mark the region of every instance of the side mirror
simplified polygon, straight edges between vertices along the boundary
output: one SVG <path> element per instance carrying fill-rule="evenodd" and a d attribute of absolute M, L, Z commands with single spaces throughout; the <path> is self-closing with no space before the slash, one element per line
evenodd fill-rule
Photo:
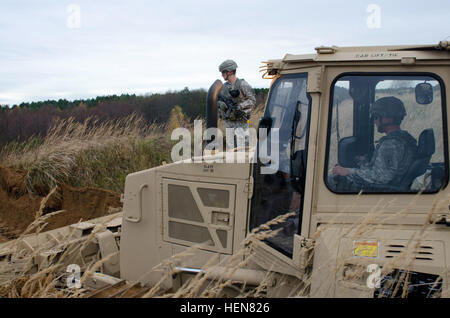
<path fill-rule="evenodd" d="M 419 104 L 424 105 L 431 104 L 433 100 L 433 89 L 431 84 L 427 83 L 421 83 L 416 85 L 415 90 L 415 94 L 416 102 Z"/>

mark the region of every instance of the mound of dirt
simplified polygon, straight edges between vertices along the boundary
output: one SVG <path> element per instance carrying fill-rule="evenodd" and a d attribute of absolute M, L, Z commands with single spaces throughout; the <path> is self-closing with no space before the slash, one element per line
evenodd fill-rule
<path fill-rule="evenodd" d="M 98 188 L 89 187 L 81 188 L 77 188 L 66 185 L 62 185 L 60 192 L 60 199 L 56 199 L 52 202 L 49 202 L 52 211 L 64 210 L 65 212 L 52 216 L 48 220 L 48 224 L 45 230 L 50 230 L 67 225 L 76 223 L 81 220 L 83 221 L 104 216 L 109 214 L 110 209 L 118 208 L 122 206 L 120 199 L 120 194 L 115 192 Z"/>
<path fill-rule="evenodd" d="M 25 186 L 25 182 L 24 182 L 26 174 L 18 170 L 10 168 L 0 167 L 0 187 L 4 190 L 10 194 L 14 194 L 18 195 L 26 193 Z"/>
<path fill-rule="evenodd" d="M 48 223 L 42 231 L 46 231 L 79 222 L 81 220 L 85 221 L 90 219 L 108 215 L 112 209 L 121 207 L 120 194 L 112 191 L 96 188 L 77 188 L 66 185 L 62 185 L 48 200 L 43 211 L 43 214 L 61 210 L 65 212 L 52 216 L 45 221 Z M 35 219 L 36 212 L 39 211 L 43 197 L 26 193 L 24 182 L 26 173 L 16 170 L 10 168 L 0 167 L 0 242 L 17 238 Z"/>

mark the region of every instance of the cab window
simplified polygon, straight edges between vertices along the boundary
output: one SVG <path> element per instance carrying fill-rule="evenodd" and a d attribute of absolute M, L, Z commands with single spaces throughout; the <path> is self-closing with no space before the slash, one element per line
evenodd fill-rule
<path fill-rule="evenodd" d="M 331 191 L 339 193 L 394 193 L 435 192 L 446 186 L 448 177 L 445 133 L 445 125 L 443 88 L 441 82 L 437 77 L 425 75 L 364 75 L 342 75 L 334 83 L 331 89 L 332 95 L 328 136 L 327 165 L 325 171 L 325 183 Z"/>

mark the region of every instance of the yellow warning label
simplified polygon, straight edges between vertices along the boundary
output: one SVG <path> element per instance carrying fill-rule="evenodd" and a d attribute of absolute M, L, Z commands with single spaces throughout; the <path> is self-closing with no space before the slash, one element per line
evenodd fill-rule
<path fill-rule="evenodd" d="M 378 257 L 378 242 L 370 241 L 354 241 L 353 244 L 353 256 L 364 257 L 374 258 Z"/>

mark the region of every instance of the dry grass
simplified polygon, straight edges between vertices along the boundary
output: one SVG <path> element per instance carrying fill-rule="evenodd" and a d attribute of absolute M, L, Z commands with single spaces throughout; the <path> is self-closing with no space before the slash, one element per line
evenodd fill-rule
<path fill-rule="evenodd" d="M 409 216 L 413 207 L 421 198 L 421 194 L 417 194 L 407 207 L 395 214 L 387 213 L 394 200 L 380 201 L 371 211 L 351 225 L 343 226 L 332 221 L 319 227 L 317 231 L 312 238 L 315 243 L 314 247 L 306 247 L 308 256 L 305 276 L 288 292 L 287 297 L 309 297 L 310 290 L 313 277 L 311 271 L 315 250 L 322 248 L 328 251 L 342 250 L 342 243 L 344 239 L 349 242 L 372 239 L 376 236 L 379 241 L 391 241 L 398 240 L 398 231 L 406 229 L 403 225 L 390 226 L 390 237 L 379 237 L 379 231 L 385 229 L 390 220 L 394 218 L 401 218 Z M 277 218 L 262 226 L 248 235 L 240 250 L 235 253 L 232 258 L 225 263 L 217 263 L 217 259 L 213 258 L 202 268 L 202 272 L 198 274 L 174 293 L 165 294 L 166 297 L 221 297 L 223 290 L 234 285 L 230 277 L 238 268 L 244 268 L 251 262 L 254 255 L 252 244 L 255 240 L 262 241 L 277 234 L 270 230 L 270 224 L 283 223 L 290 215 L 289 213 Z M 393 286 L 386 283 L 385 288 L 389 288 L 392 292 L 392 297 L 408 297 L 408 277 L 412 274 L 408 270 L 416 260 L 416 253 L 421 245 L 426 244 L 428 233 L 434 231 L 433 217 L 442 207 L 446 207 L 450 202 L 450 195 L 437 197 L 427 213 L 423 225 L 408 229 L 412 234 L 406 239 L 406 245 L 401 253 L 385 262 L 381 263 L 381 282 L 396 269 L 403 269 L 405 272 L 397 272 Z M 330 258 L 330 263 L 314 264 L 314 270 L 321 275 L 320 269 L 331 267 L 330 276 L 331 281 L 335 281 L 347 269 L 349 264 L 360 264 L 352 268 L 351 280 L 367 282 L 368 276 L 367 266 L 377 261 L 360 259 L 355 260 L 351 246 L 346 253 L 341 253 L 337 259 Z M 265 279 L 257 286 L 249 290 L 242 286 L 237 297 L 256 297 L 265 296 L 273 274 L 268 270 Z M 219 266 L 224 267 L 223 279 L 216 281 L 208 281 L 208 273 L 213 272 L 214 268 Z M 333 236 L 332 240 L 322 239 L 322 235 L 334 228 L 340 228 L 337 235 Z M 433 284 L 436 286 L 441 282 L 439 277 Z M 283 277 L 287 281 L 292 281 L 293 278 Z M 439 273 L 441 277 L 445 277 L 446 272 Z M 168 275 L 172 275 L 177 272 L 169 271 Z M 432 297 L 440 297 L 439 292 Z M 336 215 L 336 220 L 340 217 L 341 213 Z M 380 291 L 379 298 L 384 294 Z M 328 297 L 333 297 L 332 293 Z M 359 204 L 356 200 L 355 205 Z M 345 213 L 346 209 L 341 212 Z"/>
<path fill-rule="evenodd" d="M 257 241 L 262 241 L 277 234 L 277 231 L 272 231 L 271 226 L 283 223 L 293 212 L 282 215 L 252 231 L 241 245 L 241 249 L 225 260 L 220 261 L 217 254 L 202 267 L 200 272 L 176 290 L 168 291 L 164 289 L 164 282 L 178 272 L 176 267 L 183 267 L 184 261 L 195 254 L 198 248 L 194 246 L 166 260 L 149 270 L 163 273 L 160 282 L 151 288 L 143 297 L 192 297 L 211 298 L 221 297 L 231 289 L 237 297 L 265 297 L 272 280 L 274 273 L 269 271 L 259 285 L 250 288 L 244 284 L 238 285 L 231 279 L 237 270 L 245 268 L 251 263 L 255 252 L 252 245 Z M 33 258 L 49 246 L 42 246 L 31 254 L 25 255 L 17 248 L 11 258 L 23 266 L 11 269 L 7 262 L 0 263 L 0 273 L 12 271 L 16 274 L 0 286 L 0 297 L 82 297 L 87 291 L 83 289 L 68 289 L 64 287 L 66 276 L 64 272 L 71 257 L 84 249 L 104 227 L 100 226 L 86 239 L 78 244 L 68 244 L 63 254 L 50 260 L 45 267 L 34 269 Z M 367 215 L 351 226 L 342 227 L 332 241 L 322 240 L 322 236 L 338 225 L 332 222 L 322 225 L 312 237 L 316 243 L 308 255 L 309 268 L 311 268 L 315 249 L 324 247 L 328 250 L 339 249 L 343 239 L 350 241 L 373 238 L 377 231 L 384 228 L 381 224 L 386 224 L 391 218 L 408 216 L 416 201 L 421 199 L 419 193 L 409 206 L 394 215 L 385 213 L 392 202 L 379 202 Z M 408 269 L 415 260 L 415 251 L 427 238 L 428 231 L 433 230 L 432 217 L 441 207 L 450 204 L 450 196 L 438 198 L 428 212 L 424 224 L 413 231 L 407 242 L 406 247 L 402 253 L 384 263 L 382 269 L 382 278 L 396 269 Z M 314 264 L 314 271 L 331 266 L 331 277 L 338 277 L 350 263 L 356 263 L 350 249 L 345 253 L 341 253 L 337 259 L 330 259 L 332 263 Z M 299 283 L 291 287 L 288 297 L 308 297 L 313 277 L 309 269 Z M 82 283 L 93 273 L 99 270 L 102 264 L 114 255 L 109 255 L 101 260 L 88 264 L 81 279 Z M 407 271 L 398 274 L 396 285 L 390 287 L 396 297 L 407 297 L 405 286 L 400 294 L 400 285 L 409 275 Z M 48 215 L 42 216 L 42 207 L 36 214 L 36 220 L 32 223 L 25 233 L 39 232 Z M 361 261 L 351 274 L 354 280 L 367 280 L 367 262 Z M 219 268 L 222 272 L 222 279 L 212 281 L 210 274 Z M 16 247 L 20 246 L 22 237 L 15 241 Z M 393 240 L 397 237 L 383 237 L 382 240 Z M 42 202 L 41 208 L 51 195 L 50 193 Z M 391 228 L 392 236 L 396 233 L 395 228 Z M 284 277 L 287 282 L 293 278 Z M 403 227 L 397 225 L 398 230 Z"/>
<path fill-rule="evenodd" d="M 76 122 L 71 118 L 59 121 L 50 129 L 47 136 L 37 146 L 34 138 L 18 147 L 5 146 L 0 154 L 0 165 L 18 168 L 27 172 L 25 180 L 27 190 L 32 193 L 44 195 L 55 186 L 65 183 L 75 186 L 94 186 L 116 191 L 122 191 L 125 178 L 127 174 L 149 168 L 169 160 L 170 144 L 166 136 L 164 125 L 147 125 L 143 119 L 135 115 L 132 115 L 123 119 L 100 123 L 94 118 L 88 118 L 83 123 Z"/>
<path fill-rule="evenodd" d="M 16 298 L 51 298 L 76 297 L 81 296 L 87 292 L 85 289 L 70 289 L 66 287 L 67 271 L 67 266 L 71 264 L 77 264 L 80 256 L 87 247 L 94 241 L 96 234 L 106 229 L 106 224 L 114 218 L 114 216 L 97 225 L 87 237 L 77 240 L 74 235 L 75 229 L 70 230 L 64 237 L 59 237 L 57 245 L 49 240 L 31 249 L 27 247 L 26 240 L 40 233 L 48 218 L 63 211 L 57 211 L 43 215 L 43 210 L 47 202 L 56 189 L 55 187 L 46 197 L 42 199 L 40 208 L 36 213 L 36 218 L 21 235 L 7 246 L 8 254 L 5 259 L 0 261 L 0 297 Z M 92 261 L 83 268 L 84 272 L 80 280 L 82 284 L 94 272 L 99 270 L 103 263 L 116 255 L 110 254 L 97 261 Z M 48 255 L 47 251 L 52 251 L 46 261 L 40 262 L 42 255 Z"/>
<path fill-rule="evenodd" d="M 255 241 L 262 241 L 275 235 L 277 231 L 270 231 L 271 225 L 283 223 L 293 213 L 289 213 L 280 216 L 250 233 L 242 244 L 242 248 L 233 254 L 233 256 L 225 261 L 219 261 L 218 255 L 214 256 L 202 267 L 201 271 L 175 291 L 165 293 L 161 283 L 178 273 L 175 267 L 183 267 L 184 259 L 195 254 L 196 247 L 191 248 L 165 261 L 151 270 L 164 269 L 165 275 L 144 297 L 179 297 L 188 298 L 193 297 L 210 298 L 223 297 L 224 293 L 230 295 L 226 290 L 232 288 L 238 297 L 265 297 L 269 286 L 275 273 L 267 271 L 266 275 L 259 285 L 248 289 L 245 284 L 237 285 L 232 279 L 232 275 L 239 269 L 245 268 L 252 261 L 255 251 L 252 247 Z M 374 237 L 378 231 L 385 228 L 384 224 L 388 224 L 390 219 L 409 216 L 411 209 L 422 194 L 418 194 L 409 206 L 394 215 L 386 213 L 393 201 L 385 202 L 381 201 L 364 217 L 351 226 L 342 226 L 338 235 L 334 236 L 332 241 L 321 240 L 322 235 L 338 225 L 334 222 L 322 225 L 314 235 L 312 239 L 317 243 L 313 246 L 308 248 L 307 271 L 304 277 L 291 287 L 286 297 L 309 297 L 312 279 L 311 270 L 315 250 L 322 247 L 326 250 L 339 250 L 343 238 L 349 241 L 364 240 Z M 433 230 L 432 215 L 442 206 L 450 204 L 450 196 L 446 197 L 437 199 L 428 212 L 423 225 L 416 228 L 408 239 L 405 249 L 397 256 L 382 264 L 381 281 L 396 269 L 406 269 L 406 271 L 395 276 L 396 281 L 393 286 L 385 285 L 393 291 L 392 297 L 407 297 L 408 283 L 407 278 L 411 273 L 407 271 L 415 260 L 415 253 L 421 244 L 425 243 L 428 232 Z M 351 248 L 345 253 L 339 255 L 338 259 L 329 259 L 334 263 L 314 264 L 315 271 L 331 266 L 330 277 L 337 277 L 347 268 L 349 263 L 359 264 L 355 260 Z M 361 280 L 366 281 L 368 277 L 367 266 L 371 261 L 366 261 L 359 259 L 360 265 L 355 267 L 351 275 L 355 281 Z M 395 235 L 399 229 L 406 229 L 400 225 L 390 228 L 392 237 L 383 237 L 379 239 L 388 241 L 398 239 Z M 218 280 L 213 280 L 210 274 L 215 272 L 219 267 L 222 272 L 222 278 Z M 294 278 L 282 277 L 287 282 Z M 432 297 L 440 296 L 439 292 Z M 436 286 L 440 281 L 435 281 Z M 447 274 L 443 272 L 441 277 Z M 337 214 L 336 219 L 341 215 Z"/>
<path fill-rule="evenodd" d="M 71 258 L 85 248 L 94 238 L 96 233 L 102 230 L 101 226 L 86 239 L 78 244 L 68 244 L 62 255 L 51 257 L 45 267 L 36 267 L 32 260 L 49 246 L 44 245 L 31 254 L 22 254 L 19 248 L 25 234 L 39 233 L 50 214 L 43 215 L 43 209 L 55 186 L 63 182 L 70 182 L 82 184 L 99 184 L 116 189 L 121 179 L 111 172 L 117 167 L 117 175 L 125 175 L 132 171 L 138 171 L 160 163 L 161 158 L 157 153 L 171 148 L 159 148 L 154 142 L 168 133 L 163 126 L 145 126 L 140 118 L 132 117 L 124 120 L 97 125 L 94 119 L 90 119 L 83 123 L 76 123 L 71 120 L 59 122 L 41 144 L 31 143 L 20 149 L 6 148 L 0 155 L 0 164 L 20 167 L 28 171 L 27 186 L 30 192 L 43 191 L 49 194 L 42 200 L 41 207 L 36 213 L 36 219 L 22 236 L 14 242 L 12 259 L 17 261 L 12 268 L 7 259 L 0 263 L 0 278 L 5 274 L 16 273 L 0 285 L 0 297 L 81 297 L 86 293 L 84 289 L 75 290 L 65 288 L 66 267 Z M 163 273 L 160 282 L 152 287 L 144 297 L 221 297 L 226 290 L 232 289 L 240 297 L 265 297 L 274 273 L 268 271 L 259 285 L 251 288 L 245 285 L 236 285 L 231 278 L 237 270 L 245 268 L 253 261 L 255 250 L 253 245 L 255 241 L 262 241 L 277 234 L 270 226 L 283 223 L 291 214 L 287 213 L 250 232 L 238 251 L 225 260 L 219 260 L 218 255 L 210 259 L 193 278 L 174 291 L 165 291 L 164 282 L 178 272 L 176 267 L 182 267 L 186 259 L 194 255 L 199 247 L 193 246 L 148 270 Z M 329 250 L 337 249 L 344 238 L 349 241 L 370 238 L 394 217 L 403 217 L 411 214 L 411 207 L 420 197 L 419 193 L 407 208 L 393 215 L 385 212 L 393 202 L 379 202 L 370 212 L 350 226 L 343 227 L 331 242 L 323 239 L 337 225 L 335 221 L 320 226 L 312 238 L 316 244 L 308 249 L 308 270 L 298 285 L 292 287 L 289 297 L 302 297 L 309 296 L 313 276 L 311 270 L 315 250 L 323 247 Z M 414 260 L 414 252 L 425 239 L 433 224 L 430 223 L 433 213 L 450 204 L 450 197 L 438 197 L 430 209 L 424 224 L 416 229 L 408 240 L 407 247 L 396 257 L 384 264 L 381 275 L 386 275 L 396 268 L 408 268 Z M 350 248 L 348 253 L 340 255 L 337 261 L 333 259 L 332 263 L 314 264 L 315 271 L 330 266 L 332 276 L 337 277 L 353 258 Z M 83 282 L 94 272 L 99 270 L 103 262 L 115 255 L 110 255 L 99 261 L 93 262 L 87 266 L 81 279 Z M 356 267 L 352 275 L 358 279 L 365 279 L 368 273 L 365 266 Z M 258 120 L 264 110 L 262 106 L 253 113 L 251 126 L 256 128 Z M 222 279 L 211 280 L 211 273 L 218 268 L 223 269 Z M 186 122 L 177 124 L 192 128 L 187 119 L 182 118 Z M 409 274 L 401 273 L 396 281 L 400 281 Z M 98 179 L 98 175 L 108 176 L 112 180 Z M 396 238 L 383 237 L 383 241 Z M 399 284 L 392 289 L 399 290 Z M 392 234 L 397 229 L 392 227 Z M 345 112 L 344 106 L 339 110 Z M 397 230 L 403 227 L 398 224 Z M 405 292 L 399 296 L 407 296 Z M 126 167 L 119 166 L 126 163 Z"/>

